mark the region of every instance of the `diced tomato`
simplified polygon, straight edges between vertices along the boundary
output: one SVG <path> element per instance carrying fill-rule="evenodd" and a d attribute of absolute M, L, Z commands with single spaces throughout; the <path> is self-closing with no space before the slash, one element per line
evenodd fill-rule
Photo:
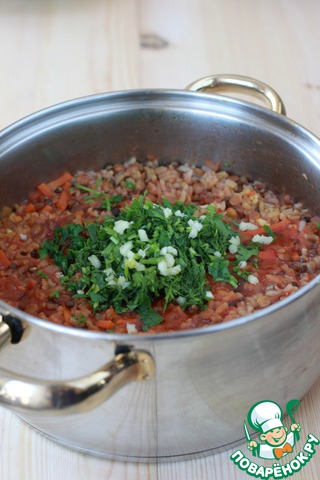
<path fill-rule="evenodd" d="M 9 266 L 11 263 L 10 259 L 7 256 L 3 250 L 0 250 L 0 265 L 7 266 Z"/>

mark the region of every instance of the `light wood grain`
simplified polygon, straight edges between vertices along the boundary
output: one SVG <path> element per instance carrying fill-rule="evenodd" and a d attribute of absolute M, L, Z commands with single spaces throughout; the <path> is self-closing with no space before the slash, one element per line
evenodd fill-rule
<path fill-rule="evenodd" d="M 268 83 L 280 93 L 286 105 L 288 116 L 320 136 L 320 4 L 317 0 L 215 0 L 94 0 L 0 0 L 0 128 L 37 110 L 58 102 L 81 96 L 105 91 L 135 88 L 183 88 L 195 79 L 214 73 L 237 73 L 255 77 Z M 120 463 L 92 457 L 66 449 L 41 436 L 8 411 L 0 409 L 0 480 L 89 480 L 130 480 L 180 480 L 249 479 L 247 475 L 233 465 L 229 457 L 234 449 L 212 456 L 180 462 L 155 465 Z M 302 437 L 310 431 L 320 438 L 320 380 L 303 400 L 297 416 L 302 426 Z M 319 478 L 320 464 L 320 446 L 307 467 L 292 477 L 298 480 Z M 157 35 L 167 45 L 162 48 L 140 47 L 141 34 Z M 269 392 L 272 399 L 277 392 Z"/>

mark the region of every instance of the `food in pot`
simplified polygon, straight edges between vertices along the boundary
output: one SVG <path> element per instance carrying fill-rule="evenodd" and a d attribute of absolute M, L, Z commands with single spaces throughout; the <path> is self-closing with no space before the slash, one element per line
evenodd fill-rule
<path fill-rule="evenodd" d="M 78 172 L 73 176 L 67 172 L 48 184 L 43 183 L 22 203 L 2 208 L 0 230 L 0 298 L 18 308 L 48 321 L 89 330 L 125 333 L 174 331 L 207 326 L 237 318 L 273 304 L 291 294 L 314 278 L 320 271 L 319 240 L 319 219 L 285 193 L 271 191 L 263 183 L 229 173 L 212 162 L 203 167 L 177 164 L 160 165 L 152 158 L 142 165 L 133 158 L 125 164 L 117 164 L 95 172 Z"/>

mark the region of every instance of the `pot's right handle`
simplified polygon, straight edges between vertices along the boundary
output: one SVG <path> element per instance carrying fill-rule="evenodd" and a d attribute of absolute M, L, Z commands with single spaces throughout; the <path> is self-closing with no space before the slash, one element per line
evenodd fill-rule
<path fill-rule="evenodd" d="M 51 414 L 80 413 L 91 410 L 104 402 L 121 388 L 133 381 L 140 381 L 152 379 L 154 375 L 154 362 L 152 357 L 147 351 L 132 349 L 124 346 L 117 349 L 114 359 L 97 370 L 83 377 L 64 381 L 45 381 L 14 374 L 4 370 L 0 369 L 0 405 L 19 412 L 26 413 L 31 411 Z M 12 342 L 12 330 L 4 317 L 0 317 L 0 349 Z"/>
<path fill-rule="evenodd" d="M 284 103 L 276 91 L 266 84 L 258 80 L 246 76 L 226 74 L 215 75 L 202 78 L 194 82 L 186 87 L 187 90 L 196 91 L 201 91 L 212 90 L 217 92 L 232 91 L 230 92 L 247 93 L 257 97 L 262 98 L 274 112 L 285 115 L 286 113 Z"/>

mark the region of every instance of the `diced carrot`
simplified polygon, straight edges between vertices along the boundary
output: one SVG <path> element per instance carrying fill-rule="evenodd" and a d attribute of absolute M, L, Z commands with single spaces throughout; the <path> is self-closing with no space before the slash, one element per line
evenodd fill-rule
<path fill-rule="evenodd" d="M 56 204 L 57 208 L 62 211 L 66 210 L 68 204 L 69 196 L 70 196 L 68 191 L 62 191 L 62 192 Z"/>
<path fill-rule="evenodd" d="M 36 208 L 34 204 L 32 203 L 30 203 L 26 205 L 24 209 L 26 213 L 31 213 L 36 211 Z"/>
<path fill-rule="evenodd" d="M 3 250 L 0 250 L 0 265 L 7 266 L 9 266 L 11 263 L 10 259 L 7 256 Z"/>
<path fill-rule="evenodd" d="M 113 322 L 110 320 L 99 320 L 96 322 L 96 326 L 99 328 L 107 330 L 113 330 L 114 328 L 114 322 Z"/>
<path fill-rule="evenodd" d="M 34 203 L 38 201 L 40 197 L 41 193 L 39 190 L 35 190 L 29 194 L 28 198 L 30 202 Z"/>
<path fill-rule="evenodd" d="M 247 191 L 246 196 L 253 196 L 257 194 L 258 193 L 254 190 L 252 190 L 248 192 Z"/>
<path fill-rule="evenodd" d="M 297 251 L 293 251 L 291 255 L 292 261 L 298 261 L 300 258 L 300 256 L 298 252 Z"/>
<path fill-rule="evenodd" d="M 53 196 L 53 191 L 49 186 L 49 185 L 45 183 L 42 183 L 37 186 L 38 190 L 47 198 L 52 198 Z"/>
<path fill-rule="evenodd" d="M 270 226 L 270 227 L 273 232 L 277 232 L 286 228 L 290 225 L 290 220 L 286 219 L 283 220 L 278 222 L 278 223 L 271 225 Z"/>
<path fill-rule="evenodd" d="M 243 232 L 241 232 L 241 236 L 245 239 L 247 239 L 251 238 L 256 235 L 267 235 L 266 230 L 262 227 L 254 230 L 250 230 Z M 290 225 L 290 221 L 288 219 L 284 219 L 284 220 L 278 222 L 270 225 L 270 229 L 275 233 L 280 231 L 286 228 Z"/>
<path fill-rule="evenodd" d="M 258 256 L 259 259 L 268 260 L 273 260 L 277 258 L 277 256 L 276 251 L 272 248 L 267 248 L 267 249 L 259 251 Z"/>
<path fill-rule="evenodd" d="M 127 324 L 129 320 L 126 318 L 122 319 L 124 318 L 121 319 L 121 317 L 118 321 L 117 319 L 117 326 L 126 326 L 126 324 Z"/>
<path fill-rule="evenodd" d="M 56 179 L 48 183 L 49 188 L 53 191 L 58 187 L 60 187 L 66 183 L 67 182 L 71 180 L 72 176 L 69 172 L 65 172 L 65 173 Z"/>
<path fill-rule="evenodd" d="M 36 281 L 33 279 L 29 279 L 29 280 L 26 286 L 27 290 L 32 290 L 36 285 Z"/>
<path fill-rule="evenodd" d="M 62 307 L 63 311 L 64 323 L 65 325 L 70 326 L 71 324 L 71 313 L 69 309 L 63 306 Z"/>
<path fill-rule="evenodd" d="M 45 205 L 40 211 L 40 213 L 44 212 L 48 211 L 46 212 L 51 212 L 53 208 L 52 207 L 51 205 Z"/>

